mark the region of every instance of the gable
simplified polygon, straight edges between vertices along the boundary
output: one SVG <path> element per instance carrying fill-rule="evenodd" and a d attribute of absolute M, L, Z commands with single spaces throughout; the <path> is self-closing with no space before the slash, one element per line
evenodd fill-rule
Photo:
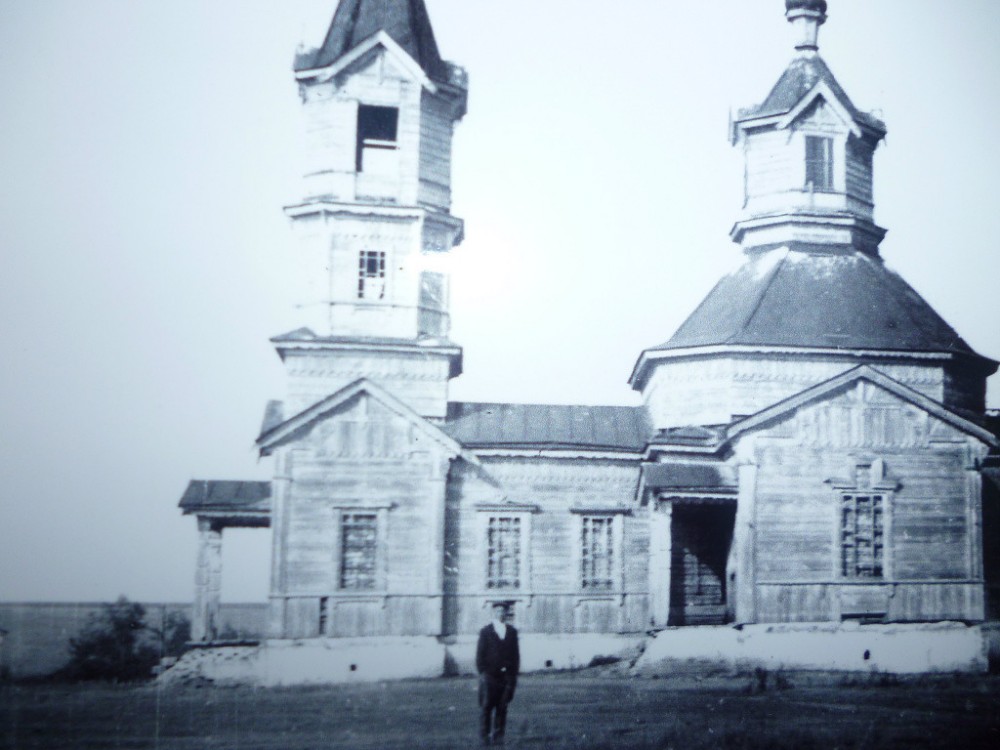
<path fill-rule="evenodd" d="M 787 414 L 770 428 L 771 435 L 792 438 L 798 445 L 837 448 L 863 448 L 876 450 L 927 447 L 933 442 L 949 442 L 964 443 L 967 436 L 959 430 L 917 406 L 873 384 L 860 380 L 822 400 L 812 402 Z"/>
<path fill-rule="evenodd" d="M 813 132 L 832 134 L 841 134 L 850 130 L 850 124 L 845 118 L 845 113 L 843 108 L 830 105 L 822 95 L 817 95 L 793 120 L 796 127 Z"/>
<path fill-rule="evenodd" d="M 861 131 L 848 106 L 849 102 L 839 98 L 834 90 L 822 80 L 778 121 L 777 126 L 780 129 L 788 128 L 794 124 L 798 125 L 811 120 L 823 125 L 829 125 L 838 121 L 840 127 L 848 129 L 857 136 L 861 137 Z"/>
<path fill-rule="evenodd" d="M 337 66 L 337 80 L 350 79 L 346 88 L 347 92 L 361 84 L 368 91 L 384 87 L 387 82 L 403 80 L 419 80 L 423 78 L 422 72 L 415 68 L 411 60 L 379 43 L 359 48 L 357 56 L 352 58 L 349 63 L 343 66 Z"/>
<path fill-rule="evenodd" d="M 766 433 L 772 437 L 791 439 L 804 446 L 820 446 L 834 448 L 904 449 L 929 446 L 935 443 L 967 443 L 970 437 L 988 445 L 995 445 L 997 441 L 987 430 L 967 420 L 934 401 L 868 366 L 862 366 L 842 374 L 734 424 L 727 433 L 730 439 L 749 433 Z"/>
<path fill-rule="evenodd" d="M 423 0 L 343 0 L 338 6 L 322 45 L 317 49 L 300 53 L 295 64 L 295 70 L 328 67 L 372 36 L 380 33 L 390 38 L 430 76 L 438 80 L 447 80 L 447 65 L 442 61 Z"/>
<path fill-rule="evenodd" d="M 359 393 L 312 424 L 308 432 L 303 435 L 302 442 L 309 446 L 317 458 L 406 458 L 429 447 L 430 440 L 421 440 L 422 436 L 413 423 L 390 410 L 366 393 Z"/>
<path fill-rule="evenodd" d="M 379 386 L 361 378 L 262 434 L 257 443 L 262 456 L 269 455 L 278 448 L 289 443 L 305 443 L 322 455 L 335 456 L 398 457 L 436 449 L 454 457 L 463 453 L 461 446 L 450 437 Z"/>
<path fill-rule="evenodd" d="M 382 66 L 391 62 L 397 75 L 402 78 L 419 82 L 430 90 L 437 90 L 435 85 L 416 61 L 387 34 L 380 31 L 346 53 L 326 68 L 301 70 L 296 73 L 297 78 L 304 80 L 329 81 L 335 77 L 356 76 L 359 70 L 371 69 L 373 63 L 379 75 L 384 71 Z"/>

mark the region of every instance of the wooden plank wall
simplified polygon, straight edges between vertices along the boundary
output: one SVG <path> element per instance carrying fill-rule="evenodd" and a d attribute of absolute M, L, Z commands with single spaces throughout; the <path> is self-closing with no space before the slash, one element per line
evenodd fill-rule
<path fill-rule="evenodd" d="M 849 588 L 862 584 L 872 586 L 874 601 L 883 600 L 887 618 L 892 620 L 979 619 L 982 615 L 982 585 L 975 570 L 970 568 L 972 536 L 979 520 L 968 516 L 979 512 L 969 502 L 967 476 L 972 458 L 983 447 L 975 440 L 872 384 L 863 384 L 827 402 L 801 409 L 794 417 L 771 427 L 756 438 L 757 611 L 759 621 L 798 621 L 838 619 L 849 611 Z M 840 570 L 839 513 L 840 484 L 851 484 L 858 465 L 871 463 L 878 458 L 884 462 L 887 483 L 896 490 L 881 490 L 887 497 L 885 523 L 885 578 L 843 581 Z"/>
<path fill-rule="evenodd" d="M 857 366 L 857 359 L 832 357 L 807 361 L 785 355 L 762 355 L 746 356 L 720 355 L 714 358 L 691 361 L 679 360 L 660 363 L 643 391 L 643 397 L 655 426 L 659 427 L 682 426 L 692 424 L 720 424 L 729 422 L 734 414 L 752 414 Z M 945 374 L 941 364 L 919 365 L 889 361 L 877 365 L 878 369 L 890 377 L 939 402 L 945 399 Z"/>
<path fill-rule="evenodd" d="M 517 625 L 527 632 L 557 633 L 592 632 L 638 632 L 648 627 L 648 512 L 632 507 L 639 470 L 638 461 L 611 460 L 484 458 L 485 475 L 460 466 L 453 470 L 448 492 L 446 558 L 449 562 L 445 586 L 450 598 L 446 605 L 446 633 L 467 634 L 476 632 L 489 618 L 488 601 L 499 597 L 516 600 Z M 485 541 L 479 515 L 490 512 L 475 506 L 493 507 L 505 501 L 537 505 L 537 512 L 530 513 L 527 574 L 520 590 L 492 591 L 485 588 Z M 581 589 L 579 557 L 579 514 L 571 512 L 574 507 L 609 508 L 615 506 L 626 508 L 632 513 L 616 515 L 616 523 L 621 523 L 620 548 L 616 550 L 616 582 L 612 590 L 595 592 Z"/>
<path fill-rule="evenodd" d="M 277 597 L 284 599 L 284 637 L 313 637 L 320 634 L 320 620 L 325 620 L 328 635 L 437 635 L 441 628 L 441 592 L 442 542 L 439 528 L 449 456 L 425 436 L 416 434 L 411 424 L 387 410 L 371 398 L 358 397 L 337 414 L 319 423 L 291 452 L 291 476 L 285 521 L 280 527 L 282 570 Z M 372 590 L 344 590 L 339 588 L 339 512 L 371 512 L 378 516 L 379 538 L 376 546 L 378 582 Z M 326 616 L 320 616 L 325 599 Z"/>
<path fill-rule="evenodd" d="M 333 353 L 315 352 L 293 352 L 287 355 L 285 364 L 288 377 L 288 400 L 285 404 L 285 417 L 294 415 L 363 377 L 381 386 L 419 414 L 427 417 L 442 418 L 446 415 L 449 366 L 446 357 L 435 357 L 431 353 L 409 354 L 394 354 L 338 351 Z"/>
<path fill-rule="evenodd" d="M 418 199 L 421 204 L 444 210 L 450 209 L 451 201 L 451 164 L 453 125 L 451 117 L 451 105 L 441 97 L 424 91 L 421 100 L 420 144 L 420 183 Z"/>

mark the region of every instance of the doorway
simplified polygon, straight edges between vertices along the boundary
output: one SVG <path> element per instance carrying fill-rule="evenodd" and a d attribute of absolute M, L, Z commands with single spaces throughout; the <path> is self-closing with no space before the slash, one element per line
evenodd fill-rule
<path fill-rule="evenodd" d="M 681 503 L 675 503 L 672 513 L 672 532 L 669 625 L 718 625 L 727 622 L 727 595 L 726 567 L 732 541 L 736 510 L 732 505 Z"/>

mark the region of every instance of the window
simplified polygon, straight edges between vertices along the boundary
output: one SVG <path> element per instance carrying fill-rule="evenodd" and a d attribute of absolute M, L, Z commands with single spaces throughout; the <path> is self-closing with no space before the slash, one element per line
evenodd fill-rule
<path fill-rule="evenodd" d="M 522 576 L 521 539 L 522 524 L 520 517 L 493 516 L 488 519 L 487 530 L 487 589 L 520 589 Z"/>
<path fill-rule="evenodd" d="M 383 299 L 385 295 L 385 283 L 386 261 L 385 252 L 378 251 L 362 250 L 359 256 L 358 299 Z"/>
<path fill-rule="evenodd" d="M 613 588 L 613 557 L 614 553 L 613 516 L 583 516 L 581 540 L 582 547 L 581 564 L 581 587 L 590 590 L 604 590 Z"/>
<path fill-rule="evenodd" d="M 833 189 L 833 141 L 830 137 L 806 136 L 806 187 L 818 191 L 829 191 Z"/>
<path fill-rule="evenodd" d="M 340 575 L 339 585 L 341 589 L 352 590 L 371 590 L 376 588 L 376 542 L 377 516 L 373 513 L 345 513 L 341 516 Z"/>
<path fill-rule="evenodd" d="M 864 494 L 844 493 L 841 497 L 841 575 L 846 578 L 882 578 L 884 566 L 884 521 L 885 495 L 869 493 Z"/>
<path fill-rule="evenodd" d="M 398 147 L 398 109 L 393 107 L 359 105 L 358 113 L 356 160 L 356 168 L 358 172 L 378 170 L 380 159 L 387 151 L 395 151 Z"/>

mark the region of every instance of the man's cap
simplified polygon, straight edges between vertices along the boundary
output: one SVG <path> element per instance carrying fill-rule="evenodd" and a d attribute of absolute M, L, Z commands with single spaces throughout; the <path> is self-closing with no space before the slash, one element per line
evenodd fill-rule
<path fill-rule="evenodd" d="M 497 600 L 492 602 L 492 607 L 495 608 L 511 609 L 514 605 L 516 603 L 512 600 Z"/>

